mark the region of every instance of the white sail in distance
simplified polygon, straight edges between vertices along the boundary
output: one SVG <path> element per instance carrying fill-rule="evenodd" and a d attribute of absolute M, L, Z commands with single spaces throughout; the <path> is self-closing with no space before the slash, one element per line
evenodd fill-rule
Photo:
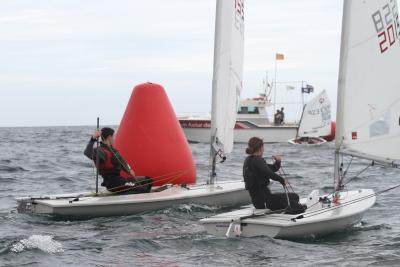
<path fill-rule="evenodd" d="M 241 90 L 242 90 L 243 64 L 244 36 L 244 0 L 217 0 L 214 48 L 214 61 L 212 91 L 212 113 L 211 126 L 212 144 L 217 152 L 221 148 L 225 154 L 232 151 L 233 145 L 233 131 L 236 121 L 237 108 Z"/>
<path fill-rule="evenodd" d="M 331 104 L 327 94 L 325 90 L 324 90 L 312 99 L 305 105 L 298 132 L 298 137 L 315 137 L 326 136 L 330 134 L 331 130 Z"/>
<path fill-rule="evenodd" d="M 398 9 L 396 0 L 346 0 L 344 5 L 338 92 L 336 145 L 336 149 L 341 152 L 372 159 L 391 161 L 400 160 L 400 77 L 399 73 L 400 67 L 400 30 Z"/>

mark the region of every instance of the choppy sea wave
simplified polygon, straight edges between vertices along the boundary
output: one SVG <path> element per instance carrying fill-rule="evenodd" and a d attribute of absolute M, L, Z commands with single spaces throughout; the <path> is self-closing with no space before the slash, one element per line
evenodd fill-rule
<path fill-rule="evenodd" d="M 85 158 L 82 153 L 92 129 L 91 127 L 41 127 L 35 128 L 0 128 L 2 147 L 0 154 L 0 266 L 190 266 L 194 265 L 217 266 L 301 266 L 334 265 L 346 266 L 385 265 L 397 266 L 400 261 L 400 190 L 390 191 L 378 197 L 376 205 L 370 209 L 361 223 L 343 231 L 325 237 L 294 240 L 281 240 L 264 237 L 250 238 L 217 238 L 206 233 L 197 220 L 230 209 L 200 205 L 179 205 L 162 210 L 137 215 L 79 220 L 68 220 L 45 216 L 34 216 L 16 213 L 15 197 L 35 194 L 39 195 L 57 192 L 62 193 L 93 190 L 95 186 L 92 165 Z M 296 192 L 303 196 L 317 188 L 325 192 L 332 191 L 333 153 L 332 144 L 313 147 L 292 146 L 288 144 L 270 144 L 265 146 L 267 158 L 273 154 L 281 154 L 284 158 L 283 168 Z M 387 188 L 400 182 L 400 171 L 376 167 L 369 170 L 349 184 L 349 188 L 372 188 L 377 191 Z M 245 146 L 238 144 L 226 162 L 218 167 L 218 180 L 240 178 Z M 204 183 L 208 173 L 208 144 L 190 144 L 197 163 L 198 181 Z M 348 176 L 356 175 L 366 164 L 362 161 L 356 161 Z M 281 190 L 277 186 L 272 190 Z"/>
<path fill-rule="evenodd" d="M 23 239 L 12 245 L 11 250 L 11 252 L 18 253 L 20 253 L 26 250 L 33 249 L 37 249 L 44 252 L 49 253 L 59 253 L 63 252 L 62 245 L 58 242 L 54 240 L 53 241 L 53 236 L 45 235 L 33 235 L 26 239 Z"/>

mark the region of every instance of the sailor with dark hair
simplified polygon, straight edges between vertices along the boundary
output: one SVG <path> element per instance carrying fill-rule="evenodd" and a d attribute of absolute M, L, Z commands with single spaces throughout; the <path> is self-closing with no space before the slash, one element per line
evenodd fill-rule
<path fill-rule="evenodd" d="M 114 142 L 114 130 L 108 127 L 101 128 L 101 130 L 97 129 L 91 138 L 85 149 L 84 154 L 96 163 L 97 149 L 93 147 L 97 139 L 101 136 L 101 141 L 98 153 L 99 157 L 99 165 L 97 166 L 99 173 L 103 178 L 103 182 L 101 185 L 106 187 L 109 191 L 117 193 L 143 193 L 150 192 L 152 186 L 152 182 L 151 178 L 142 176 L 140 177 L 136 176 L 134 171 L 120 154 L 113 146 Z M 129 177 L 125 178 L 121 176 L 121 171 L 129 175 Z"/>
<path fill-rule="evenodd" d="M 274 115 L 274 124 L 277 125 L 281 124 L 281 113 L 279 112 L 281 112 L 278 108 L 276 112 Z"/>
<path fill-rule="evenodd" d="M 280 124 L 283 124 L 285 119 L 284 108 L 285 107 L 281 107 L 280 114 Z"/>
<path fill-rule="evenodd" d="M 281 157 L 276 155 L 272 157 L 275 161 L 274 164 L 267 164 L 263 158 L 264 148 L 263 140 L 257 137 L 252 137 L 248 142 L 248 147 L 245 152 L 250 155 L 245 160 L 243 167 L 243 175 L 246 189 L 248 190 L 253 204 L 256 209 L 263 209 L 267 208 L 271 210 L 285 210 L 289 205 L 287 198 L 289 198 L 291 213 L 300 213 L 304 212 L 304 207 L 299 204 L 299 196 L 294 193 L 275 193 L 271 193 L 268 187 L 270 179 L 280 182 L 284 187 L 288 184 L 287 180 L 276 174 L 275 172 L 279 170 L 281 165 Z"/>

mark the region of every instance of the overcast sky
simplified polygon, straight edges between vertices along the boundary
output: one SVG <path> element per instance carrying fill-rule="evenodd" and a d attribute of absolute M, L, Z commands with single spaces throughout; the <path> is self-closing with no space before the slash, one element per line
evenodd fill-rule
<path fill-rule="evenodd" d="M 131 0 L 99 1 L 63 0 L 55 1 L 45 0 L 19 1 L 0 1 L 0 126 L 90 125 L 94 125 L 99 115 L 103 124 L 119 124 L 132 89 L 137 84 L 150 81 L 164 86 L 177 114 L 210 111 L 215 11 L 215 0 L 151 0 L 141 1 Z M 246 0 L 245 5 L 245 48 L 243 97 L 255 96 L 261 89 L 266 70 L 273 79 L 275 52 L 285 54 L 285 60 L 278 63 L 277 81 L 306 81 L 314 86 L 317 92 L 326 89 L 335 108 L 338 70 L 342 5 L 342 0 Z M 289 94 L 283 86 L 279 89 L 287 102 L 300 100 L 299 88 Z"/>

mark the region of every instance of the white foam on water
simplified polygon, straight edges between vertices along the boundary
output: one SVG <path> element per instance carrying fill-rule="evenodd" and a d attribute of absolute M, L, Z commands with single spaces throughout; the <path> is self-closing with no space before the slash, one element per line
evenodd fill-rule
<path fill-rule="evenodd" d="M 12 252 L 19 253 L 25 250 L 30 249 L 38 249 L 48 253 L 60 253 L 64 251 L 62 247 L 61 243 L 57 242 L 58 241 L 53 240 L 53 236 L 47 235 L 32 235 L 27 239 L 23 239 L 13 245 L 11 249 Z"/>

